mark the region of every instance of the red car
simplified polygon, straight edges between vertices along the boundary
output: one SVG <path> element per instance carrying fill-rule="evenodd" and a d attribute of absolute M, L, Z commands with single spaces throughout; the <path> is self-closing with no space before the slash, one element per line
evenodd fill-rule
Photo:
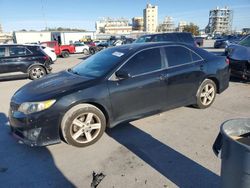
<path fill-rule="evenodd" d="M 75 46 L 73 45 L 59 45 L 57 41 L 49 41 L 47 42 L 42 42 L 41 44 L 42 46 L 46 46 L 54 49 L 57 56 L 62 56 L 64 58 L 69 57 L 69 54 L 71 54 L 75 53 Z"/>

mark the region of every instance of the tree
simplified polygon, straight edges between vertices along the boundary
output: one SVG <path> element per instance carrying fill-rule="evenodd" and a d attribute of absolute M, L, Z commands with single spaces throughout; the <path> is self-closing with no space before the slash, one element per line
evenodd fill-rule
<path fill-rule="evenodd" d="M 191 24 L 184 26 L 183 32 L 189 32 L 193 34 L 195 36 L 199 35 L 199 27 L 193 23 L 189 23 Z"/>

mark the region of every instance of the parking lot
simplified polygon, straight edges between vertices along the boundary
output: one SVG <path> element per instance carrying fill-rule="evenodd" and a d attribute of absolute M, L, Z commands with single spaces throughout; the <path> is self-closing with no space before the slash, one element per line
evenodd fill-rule
<path fill-rule="evenodd" d="M 230 86 L 224 93 L 217 95 L 214 103 L 210 108 L 203 110 L 196 109 L 191 107 L 183 107 L 169 111 L 146 118 L 128 123 L 121 124 L 112 129 L 108 130 L 100 140 L 95 144 L 86 148 L 76 148 L 63 143 L 46 147 L 31 147 L 20 144 L 9 134 L 8 120 L 7 118 L 10 99 L 16 90 L 31 80 L 23 79 L 25 80 L 17 80 L 0 82 L 0 157 L 0 186 L 6 187 L 90 187 L 92 180 L 92 172 L 94 171 L 98 173 L 102 172 L 105 176 L 98 187 L 116 187 L 114 188 L 132 187 L 219 187 L 220 161 L 214 154 L 212 150 L 212 146 L 215 139 L 223 122 L 229 119 L 243 117 L 249 117 L 250 111 L 250 84 L 236 80 L 230 81 Z M 84 59 L 84 55 L 79 54 L 66 58 L 59 58 L 53 66 L 53 72 L 57 72 L 72 67 Z M 208 50 L 214 52 L 210 43 L 206 44 Z M 220 54 L 222 50 L 217 50 L 216 53 Z"/>

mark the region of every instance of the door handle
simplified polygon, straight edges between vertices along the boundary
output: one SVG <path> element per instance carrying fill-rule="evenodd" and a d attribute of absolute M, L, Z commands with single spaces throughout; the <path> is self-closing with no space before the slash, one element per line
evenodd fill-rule
<path fill-rule="evenodd" d="M 200 70 L 204 71 L 202 70 L 204 70 L 204 65 L 200 65 Z"/>
<path fill-rule="evenodd" d="M 160 75 L 159 78 L 160 81 L 167 81 L 167 76 L 165 75 Z"/>

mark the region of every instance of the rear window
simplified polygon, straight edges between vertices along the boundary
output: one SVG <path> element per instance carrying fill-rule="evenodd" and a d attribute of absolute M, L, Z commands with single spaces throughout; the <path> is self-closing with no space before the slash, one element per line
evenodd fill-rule
<path fill-rule="evenodd" d="M 151 42 L 152 38 L 152 36 L 142 36 L 138 38 L 135 42 L 136 43 L 140 43 Z"/>
<path fill-rule="evenodd" d="M 0 47 L 0 57 L 5 57 L 5 48 L 4 47 Z"/>
<path fill-rule="evenodd" d="M 27 48 L 23 47 L 9 47 L 9 50 L 10 56 L 23 56 L 32 54 Z"/>
<path fill-rule="evenodd" d="M 179 42 L 181 42 L 191 44 L 193 45 L 194 44 L 194 40 L 191 34 L 187 33 L 177 33 L 178 38 Z"/>
<path fill-rule="evenodd" d="M 155 35 L 152 40 L 152 42 L 162 42 L 166 41 L 169 42 L 167 41 L 172 42 L 176 42 L 177 40 L 177 38 L 175 34 L 169 33 L 167 34 L 163 34 Z"/>

